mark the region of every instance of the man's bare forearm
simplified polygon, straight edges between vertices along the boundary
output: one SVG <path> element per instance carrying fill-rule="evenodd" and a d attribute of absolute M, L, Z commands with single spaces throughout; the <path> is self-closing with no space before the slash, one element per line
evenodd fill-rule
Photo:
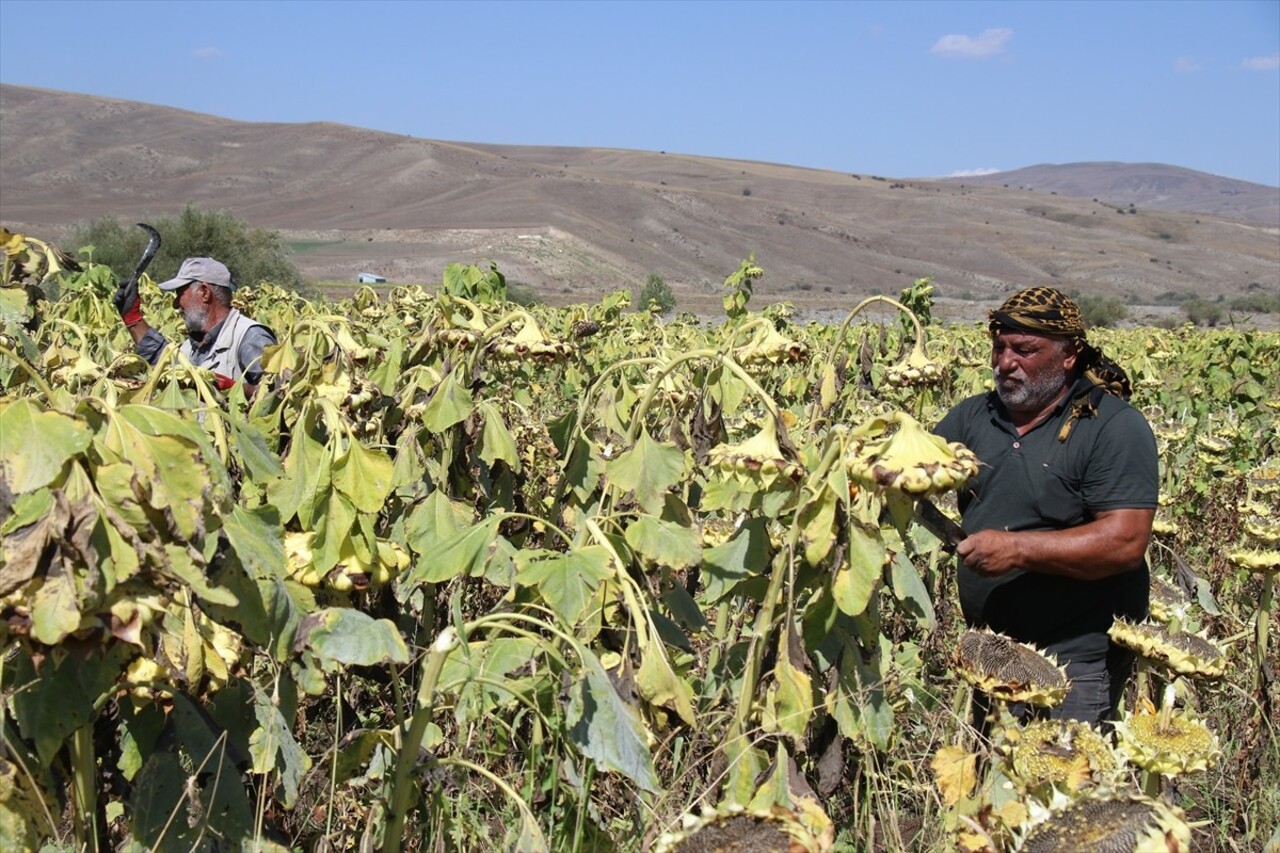
<path fill-rule="evenodd" d="M 1053 531 L 1009 531 L 983 530 L 971 534 L 957 547 L 957 554 L 972 571 L 987 575 L 1000 575 L 1016 568 L 1034 572 L 1058 575 L 1080 580 L 1095 580 L 1131 570 L 1139 565 L 1148 546 L 1154 509 L 1121 509 L 1104 512 L 1092 521 L 1069 529 Z"/>

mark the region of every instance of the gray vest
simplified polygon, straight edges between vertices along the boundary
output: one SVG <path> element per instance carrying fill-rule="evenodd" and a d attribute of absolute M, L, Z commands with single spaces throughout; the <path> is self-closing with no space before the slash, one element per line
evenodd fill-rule
<path fill-rule="evenodd" d="M 238 352 L 246 333 L 254 326 L 263 326 L 244 315 L 236 309 L 232 308 L 224 320 L 218 335 L 211 345 L 202 348 L 197 352 L 189 338 L 182 343 L 179 351 L 195 365 L 238 380 L 243 376 L 245 366 L 239 363 Z"/>

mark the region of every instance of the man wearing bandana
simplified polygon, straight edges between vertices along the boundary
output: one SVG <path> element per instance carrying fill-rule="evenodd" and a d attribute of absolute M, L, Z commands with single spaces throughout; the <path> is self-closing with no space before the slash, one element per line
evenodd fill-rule
<path fill-rule="evenodd" d="M 232 293 L 236 286 L 226 265 L 211 258 L 186 258 L 174 278 L 159 284 L 160 289 L 173 293 L 174 307 L 182 314 L 187 336 L 179 351 L 196 366 L 211 369 L 219 389 L 226 390 L 243 378 L 247 394 L 252 394 L 262 377 L 261 357 L 265 347 L 277 342 L 269 328 L 248 318 L 232 306 Z M 141 357 L 154 365 L 169 341 L 148 324 L 142 314 L 137 280 L 132 278 L 121 283 L 114 297 L 114 301 Z"/>
<path fill-rule="evenodd" d="M 966 539 L 957 547 L 959 596 L 964 617 L 970 626 L 991 628 L 1054 655 L 1066 668 L 1071 685 L 1065 702 L 1049 715 L 1099 725 L 1111 718 L 1133 666 L 1132 654 L 1110 643 L 1107 632 L 1116 616 L 1138 621 L 1147 615 L 1149 579 L 1145 557 L 1158 495 L 1158 457 L 1153 433 L 1142 414 L 1127 403 L 1131 387 L 1122 369 L 1087 342 L 1078 305 L 1054 288 L 1038 287 L 1017 292 L 989 316 L 995 391 L 962 400 L 940 422 L 934 432 L 971 448 L 982 463 L 978 474 L 958 495 Z"/>

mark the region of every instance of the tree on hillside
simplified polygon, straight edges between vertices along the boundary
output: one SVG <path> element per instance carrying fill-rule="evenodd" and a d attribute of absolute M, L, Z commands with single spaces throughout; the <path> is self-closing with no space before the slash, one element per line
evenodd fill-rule
<path fill-rule="evenodd" d="M 651 273 L 642 289 L 640 290 L 636 303 L 642 310 L 647 309 L 652 304 L 656 305 L 657 312 L 663 314 L 669 313 L 676 306 L 676 298 L 671 288 L 659 274 Z"/>
<path fill-rule="evenodd" d="M 226 264 L 239 285 L 253 285 L 265 281 L 296 290 L 302 289 L 304 285 L 301 273 L 289 258 L 278 232 L 254 227 L 224 211 L 207 211 L 188 204 L 177 217 L 157 217 L 149 223 L 161 233 L 161 248 L 148 272 L 158 282 L 174 276 L 186 257 L 212 257 Z M 121 278 L 130 274 L 142 252 L 148 238 L 143 230 L 112 215 L 81 224 L 74 230 L 71 245 L 84 250 L 94 263 L 106 264 Z"/>

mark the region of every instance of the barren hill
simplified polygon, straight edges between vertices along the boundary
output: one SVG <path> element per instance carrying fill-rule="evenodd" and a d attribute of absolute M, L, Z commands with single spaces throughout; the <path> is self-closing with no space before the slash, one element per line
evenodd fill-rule
<path fill-rule="evenodd" d="M 1064 289 L 1119 296 L 1135 306 L 1167 301 L 1171 293 L 1234 296 L 1280 284 L 1280 189 L 1247 184 L 1239 195 L 1240 182 L 1164 166 L 1194 182 L 1194 194 L 1167 185 L 1159 206 L 1213 197 L 1216 215 L 1163 208 L 1130 192 L 1119 197 L 1099 189 L 1112 164 L 1077 164 L 1072 188 L 1023 189 L 1013 173 L 977 179 L 922 181 L 661 152 L 472 144 L 420 139 L 334 124 L 247 123 L 133 102 L 0 84 L 0 223 L 57 239 L 74 222 L 111 214 L 128 221 L 178 212 L 185 203 L 230 211 L 256 225 L 282 230 L 300 267 L 310 278 L 353 281 L 358 270 L 380 273 L 393 282 L 437 282 L 446 262 L 491 259 L 509 276 L 553 303 L 586 301 L 611 290 L 635 287 L 654 271 L 673 285 L 680 310 L 717 313 L 721 280 L 752 250 L 767 272 L 756 292 L 760 303 L 790 298 L 802 312 L 842 311 L 869 292 L 895 293 L 917 276 L 934 276 L 943 316 L 974 317 L 1012 288 L 1050 282 Z"/>

